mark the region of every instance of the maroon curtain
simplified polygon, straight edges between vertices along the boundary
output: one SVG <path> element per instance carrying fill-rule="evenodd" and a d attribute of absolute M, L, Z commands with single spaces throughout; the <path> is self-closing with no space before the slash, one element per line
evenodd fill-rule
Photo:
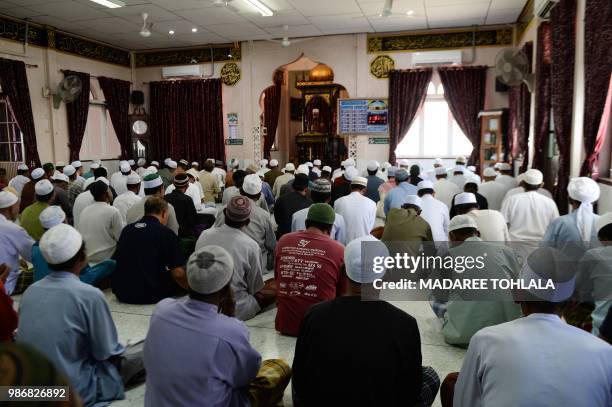
<path fill-rule="evenodd" d="M 275 71 L 273 79 L 274 85 L 265 89 L 264 94 L 264 101 L 263 124 L 267 131 L 263 145 L 263 156 L 269 158 L 271 149 L 274 143 L 276 135 L 280 113 L 281 96 L 283 79 L 284 74 L 283 71 Z"/>
<path fill-rule="evenodd" d="M 63 71 L 65 77 L 72 76 L 76 76 L 80 79 L 82 86 L 81 91 L 75 100 L 66 104 L 68 131 L 68 144 L 71 161 L 78 160 L 82 142 L 86 128 L 89 108 L 90 88 L 90 74 L 86 73 L 70 71 Z"/>
<path fill-rule="evenodd" d="M 7 96 L 19 128 L 23 135 L 23 142 L 25 153 L 25 162 L 31 166 L 40 166 L 40 160 L 38 152 L 33 115 L 26 71 L 25 63 L 21 61 L 12 60 L 0 58 L 0 84 L 3 93 Z"/>
<path fill-rule="evenodd" d="M 529 132 L 531 101 L 531 93 L 525 83 L 518 86 L 512 86 L 509 91 L 510 123 L 509 152 L 513 160 L 522 154 L 523 156 L 523 163 L 519 172 L 524 172 L 527 167 L 529 156 L 528 140 Z M 524 52 L 529 62 L 529 73 L 531 73 L 531 69 L 533 57 L 533 42 L 526 42 L 522 48 L 522 52 Z"/>
<path fill-rule="evenodd" d="M 480 144 L 481 140 L 480 123 L 478 115 L 484 108 L 486 87 L 487 66 L 463 66 L 461 67 L 441 67 L 438 70 L 445 93 L 445 98 L 453 115 L 459 126 L 472 144 L 473 148 L 469 163 L 475 166 L 480 172 Z"/>
<path fill-rule="evenodd" d="M 390 71 L 389 80 L 388 102 L 389 120 L 389 163 L 395 163 L 396 159 L 395 150 L 408 131 L 419 109 L 422 105 L 426 97 L 427 87 L 431 80 L 433 72 L 431 68 L 421 68 L 423 69 L 395 70 Z"/>
<path fill-rule="evenodd" d="M 551 26 L 549 22 L 544 22 L 539 25 L 537 35 L 536 69 L 535 106 L 534 149 L 534 156 L 532 162 L 532 168 L 544 169 L 545 163 L 545 154 L 544 150 L 550 129 L 551 93 L 551 73 L 552 51 L 552 37 Z"/>
<path fill-rule="evenodd" d="M 223 130 L 222 93 L 222 83 L 220 79 L 210 79 L 208 80 L 186 80 L 155 82 L 150 82 L 150 116 L 152 149 L 155 157 L 162 159 L 167 156 L 194 161 L 198 161 L 210 157 L 225 161 L 225 150 Z"/>
<path fill-rule="evenodd" d="M 592 176 L 598 172 L 598 165 L 599 149 L 596 148 L 597 144 L 599 126 L 606 101 L 606 90 L 612 69 L 612 0 L 590 0 L 586 2 L 585 21 L 585 48 L 584 52 L 585 64 L 585 99 L 583 137 L 586 156 L 579 173 L 583 176 Z"/>
<path fill-rule="evenodd" d="M 99 83 L 104 95 L 106 106 L 109 111 L 111 121 L 121 147 L 121 158 L 127 159 L 132 157 L 132 147 L 131 132 L 129 120 L 130 86 L 130 82 L 121 80 L 104 77 L 98 77 Z"/>
<path fill-rule="evenodd" d="M 567 213 L 568 203 L 567 185 L 569 181 L 572 131 L 574 78 L 576 17 L 576 0 L 562 0 L 551 10 L 552 42 L 551 88 L 551 98 L 556 139 L 559 151 L 559 164 L 556 187 L 553 193 L 561 214 Z"/>

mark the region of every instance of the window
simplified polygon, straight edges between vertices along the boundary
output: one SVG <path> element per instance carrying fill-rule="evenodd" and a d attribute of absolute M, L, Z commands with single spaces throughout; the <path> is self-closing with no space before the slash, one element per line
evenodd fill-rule
<path fill-rule="evenodd" d="M 23 162 L 25 154 L 24 155 L 23 136 L 19 128 L 10 105 L 7 98 L 0 95 L 0 161 L 17 162 Z"/>
<path fill-rule="evenodd" d="M 444 97 L 444 89 L 436 74 L 428 86 L 426 100 L 414 120 L 408 132 L 402 141 L 397 147 L 396 154 L 398 158 L 441 157 L 455 157 L 460 155 L 469 156 L 473 149 L 472 145 L 464 134 L 455 120 Z"/>
<path fill-rule="evenodd" d="M 90 101 L 87 123 L 85 133 L 83 139 L 79 156 L 81 160 L 106 159 L 114 159 L 120 156 L 121 149 L 108 112 L 103 101 L 98 100 L 96 97 L 97 92 L 94 86 L 94 81 L 91 82 Z"/>

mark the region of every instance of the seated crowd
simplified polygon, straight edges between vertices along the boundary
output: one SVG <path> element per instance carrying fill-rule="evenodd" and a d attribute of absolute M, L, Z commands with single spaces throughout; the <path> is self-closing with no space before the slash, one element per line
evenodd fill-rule
<path fill-rule="evenodd" d="M 0 360 L 48 372 L 34 379 L 19 369 L 5 385 L 68 385 L 72 391 L 71 405 L 98 406 L 125 397 L 126 388 L 145 382 L 145 406 L 279 406 L 289 385 L 293 406 L 431 406 L 439 392 L 442 406 L 565 406 L 612 407 L 612 219 L 612 213 L 595 215 L 593 205 L 601 195 L 597 182 L 585 177 L 572 179 L 567 188 L 571 213 L 564 215 L 544 186 L 542 172 L 533 168 L 514 178 L 511 164 L 503 163 L 484 169 L 482 179 L 460 156 L 449 170 L 439 158 L 427 172 L 401 159 L 396 166 L 369 161 L 362 172 L 351 157 L 334 170 L 317 159 L 297 166 L 289 161 L 281 170 L 277 159 L 255 163 L 207 159 L 203 164 L 167 158 L 162 164 L 141 158 L 122 162 L 112 175 L 99 161 L 92 162 L 87 173 L 80 161 L 31 169 L 20 164 L 17 175 L 0 191 Z M 418 320 L 389 302 L 393 297 L 375 287 L 375 281 L 396 281 L 398 269 L 373 270 L 372 258 L 406 254 L 462 259 L 486 254 L 486 278 L 551 281 L 554 287 L 543 291 L 524 288 L 471 299 L 458 289 L 432 291 L 427 298 L 447 344 L 467 349 L 460 371 L 441 379 L 423 355 Z M 292 366 L 282 359 L 265 360 L 250 342 L 246 321 L 275 308 L 275 330 L 296 340 Z M 103 290 L 110 290 L 120 303 L 155 304 L 146 338 L 122 345 Z M 444 266 L 427 275 L 460 279 L 452 268 Z M 11 296 L 21 294 L 17 313 Z"/>

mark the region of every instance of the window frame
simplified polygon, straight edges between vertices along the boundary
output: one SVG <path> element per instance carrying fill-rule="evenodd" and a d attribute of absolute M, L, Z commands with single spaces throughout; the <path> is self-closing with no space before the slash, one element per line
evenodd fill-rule
<path fill-rule="evenodd" d="M 7 96 L 1 93 L 0 94 L 0 109 L 4 109 L 4 120 L 0 122 L 0 126 L 7 128 L 5 133 L 0 133 L 0 137 L 6 134 L 6 141 L 4 138 L 0 138 L 0 146 L 8 145 L 9 160 L 4 162 L 9 162 L 20 163 L 25 162 L 25 148 L 23 140 L 23 134 L 16 119 L 9 100 Z M 20 145 L 21 156 L 20 160 L 15 156 L 13 146 L 15 145 Z M 10 136 L 11 132 L 18 141 L 12 141 Z"/>

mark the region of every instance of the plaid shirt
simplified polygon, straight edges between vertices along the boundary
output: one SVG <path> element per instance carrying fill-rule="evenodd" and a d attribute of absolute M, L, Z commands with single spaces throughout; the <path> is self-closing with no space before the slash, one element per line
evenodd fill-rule
<path fill-rule="evenodd" d="M 73 205 L 75 201 L 77 196 L 82 192 L 83 192 L 82 188 L 82 184 L 79 181 L 75 180 L 76 181 L 71 181 L 68 187 L 68 199 L 71 205 Z"/>

